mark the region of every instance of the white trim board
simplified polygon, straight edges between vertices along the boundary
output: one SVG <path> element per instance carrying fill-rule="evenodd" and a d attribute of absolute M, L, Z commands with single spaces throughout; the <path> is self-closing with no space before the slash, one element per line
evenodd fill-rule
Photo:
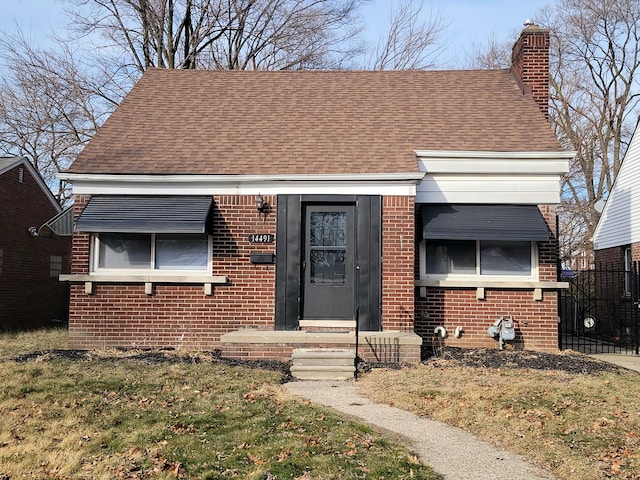
<path fill-rule="evenodd" d="M 86 174 L 59 174 L 59 178 L 73 182 L 74 194 L 134 194 L 149 195 L 154 194 L 177 195 L 241 195 L 314 194 L 385 195 L 416 196 L 416 185 L 424 175 L 421 171 L 395 174 L 316 175 L 291 175 L 287 176 L 269 175 L 262 176 L 224 175 L 154 175 L 108 175 Z"/>
<path fill-rule="evenodd" d="M 522 175 L 467 175 L 427 174 L 422 182 L 417 187 L 415 203 L 486 203 L 537 204 L 555 204 L 560 202 L 560 177 L 556 175 L 542 175 L 538 176 Z"/>

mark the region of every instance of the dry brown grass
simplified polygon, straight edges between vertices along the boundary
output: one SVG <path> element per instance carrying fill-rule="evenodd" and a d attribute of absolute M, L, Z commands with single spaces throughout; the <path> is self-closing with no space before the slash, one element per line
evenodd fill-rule
<path fill-rule="evenodd" d="M 208 479 L 235 478 L 252 480 L 281 479 L 331 480 L 370 478 L 436 480 L 440 478 L 427 466 L 418 463 L 409 451 L 366 426 L 343 418 L 327 409 L 319 408 L 283 393 L 280 387 L 284 372 L 227 364 L 211 353 L 110 351 L 73 352 L 63 350 L 66 331 L 43 331 L 0 336 L 0 480 L 153 479 Z"/>
<path fill-rule="evenodd" d="M 54 328 L 50 329 L 40 329 L 23 332 L 0 333 L 0 359 L 26 353 L 50 350 L 64 349 L 68 348 L 68 330 L 65 328 Z"/>
<path fill-rule="evenodd" d="M 470 431 L 498 446 L 523 455 L 535 463 L 552 471 L 562 480 L 597 480 L 605 478 L 640 479 L 640 376 L 635 372 L 575 374 L 558 371 L 545 371 L 522 368 L 475 368 L 456 365 L 452 362 L 439 360 L 418 367 L 399 370 L 376 369 L 364 376 L 358 384 L 360 391 L 369 397 Z"/>

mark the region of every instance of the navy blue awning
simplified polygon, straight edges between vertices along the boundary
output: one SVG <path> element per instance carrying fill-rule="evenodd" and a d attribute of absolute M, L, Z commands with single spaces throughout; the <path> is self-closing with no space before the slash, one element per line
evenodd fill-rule
<path fill-rule="evenodd" d="M 84 232 L 154 233 L 206 233 L 209 215 L 213 201 L 212 196 L 152 196 L 130 195 L 97 195 L 92 197 L 79 217 L 76 224 L 76 230 Z"/>
<path fill-rule="evenodd" d="M 423 232 L 423 239 L 476 240 L 540 241 L 549 241 L 549 231 L 545 221 L 536 205 L 499 205 L 435 204 L 422 206 Z"/>

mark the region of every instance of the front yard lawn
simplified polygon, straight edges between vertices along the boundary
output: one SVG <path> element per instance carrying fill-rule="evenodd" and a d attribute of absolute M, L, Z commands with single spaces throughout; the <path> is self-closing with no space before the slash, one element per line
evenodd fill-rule
<path fill-rule="evenodd" d="M 253 479 L 434 479 L 439 478 L 404 448 L 391 442 L 364 425 L 342 419 L 328 409 L 318 408 L 287 395 L 279 387 L 283 372 L 225 364 L 211 354 L 135 355 L 131 352 L 99 352 L 80 355 L 59 350 L 66 346 L 66 331 L 60 330 L 0 336 L 0 375 L 3 384 L 0 393 L 0 479 L 161 479 L 178 478 L 209 479 L 230 478 Z"/>

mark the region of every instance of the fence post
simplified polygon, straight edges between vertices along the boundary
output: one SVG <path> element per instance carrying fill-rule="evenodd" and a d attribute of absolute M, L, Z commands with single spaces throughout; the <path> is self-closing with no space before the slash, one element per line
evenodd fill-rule
<path fill-rule="evenodd" d="M 640 263 L 636 261 L 633 264 L 631 270 L 631 303 L 633 311 L 633 332 L 635 352 L 636 355 L 640 354 L 640 334 L 639 332 L 640 328 L 639 324 L 640 318 Z"/>

